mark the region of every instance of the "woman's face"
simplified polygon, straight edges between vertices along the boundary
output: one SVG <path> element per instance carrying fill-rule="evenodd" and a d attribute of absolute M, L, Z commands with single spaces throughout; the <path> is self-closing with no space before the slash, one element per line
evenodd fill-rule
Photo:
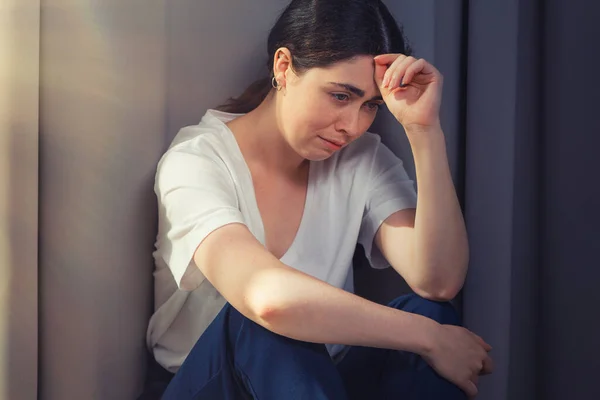
<path fill-rule="evenodd" d="M 351 60 L 340 62 L 326 68 L 314 68 L 304 72 L 299 76 L 288 70 L 285 74 L 285 87 L 277 94 L 279 106 L 279 125 L 285 139 L 294 150 L 305 159 L 314 160 L 323 160 L 361 136 L 372 124 L 379 108 L 384 103 L 374 80 L 374 64 L 372 56 L 359 56 Z"/>

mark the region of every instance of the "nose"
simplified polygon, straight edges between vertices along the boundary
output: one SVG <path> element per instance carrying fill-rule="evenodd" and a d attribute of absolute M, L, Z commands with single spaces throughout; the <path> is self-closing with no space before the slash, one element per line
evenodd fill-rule
<path fill-rule="evenodd" d="M 360 111 L 348 109 L 341 113 L 337 121 L 335 126 L 336 130 L 351 139 L 353 139 L 360 135 L 361 126 L 360 117 Z"/>

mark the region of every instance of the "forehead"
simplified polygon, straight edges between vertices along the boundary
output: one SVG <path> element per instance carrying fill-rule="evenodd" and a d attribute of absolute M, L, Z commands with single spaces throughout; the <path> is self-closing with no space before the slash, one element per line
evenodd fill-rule
<path fill-rule="evenodd" d="M 358 56 L 349 60 L 342 61 L 331 65 L 325 68 L 314 68 L 306 72 L 305 77 L 309 80 L 319 84 L 331 82 L 350 84 L 365 91 L 367 96 L 371 97 L 380 93 L 374 80 L 374 72 L 375 70 L 373 56 Z"/>

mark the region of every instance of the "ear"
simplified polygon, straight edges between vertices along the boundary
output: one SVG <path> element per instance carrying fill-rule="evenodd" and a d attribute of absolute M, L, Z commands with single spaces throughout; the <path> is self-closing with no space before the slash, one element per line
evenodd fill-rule
<path fill-rule="evenodd" d="M 293 72 L 292 67 L 292 58 L 291 53 L 289 49 L 285 47 L 280 47 L 275 53 L 273 63 L 273 71 L 275 78 L 279 85 L 285 87 L 288 74 Z"/>

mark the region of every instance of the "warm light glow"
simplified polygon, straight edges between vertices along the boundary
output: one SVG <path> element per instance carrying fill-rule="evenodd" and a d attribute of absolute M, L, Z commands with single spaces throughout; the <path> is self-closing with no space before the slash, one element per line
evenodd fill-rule
<path fill-rule="evenodd" d="M 37 202 L 39 92 L 39 48 L 40 0 L 0 0 L 0 399 L 35 398 L 37 389 Z"/>

